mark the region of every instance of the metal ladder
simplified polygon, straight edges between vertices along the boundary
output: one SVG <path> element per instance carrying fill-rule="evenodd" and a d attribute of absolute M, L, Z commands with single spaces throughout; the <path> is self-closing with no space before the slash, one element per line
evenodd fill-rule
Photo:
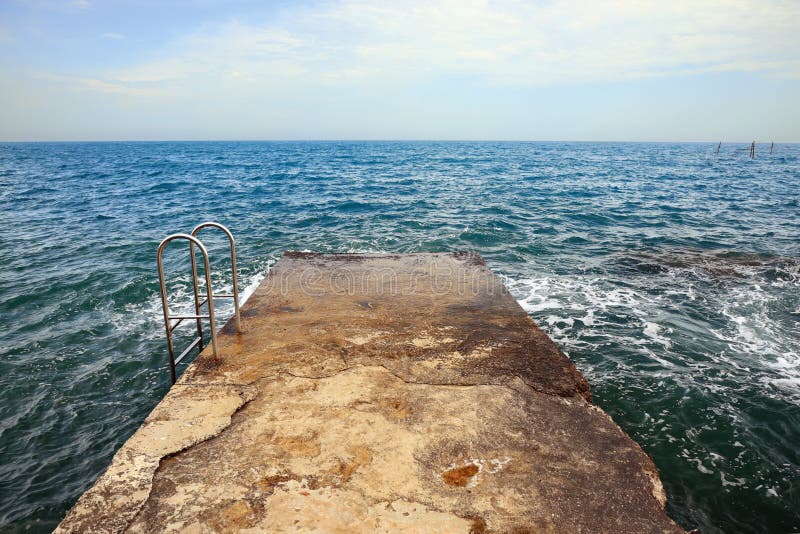
<path fill-rule="evenodd" d="M 232 298 L 234 303 L 236 331 L 242 333 L 239 306 L 239 299 L 234 236 L 226 227 L 216 222 L 203 222 L 194 228 L 190 234 L 179 233 L 170 235 L 160 242 L 157 253 L 157 264 L 168 349 L 169 353 L 170 375 L 172 384 L 176 383 L 176 367 L 196 346 L 200 352 L 203 348 L 203 338 L 202 319 L 208 319 L 210 324 L 212 353 L 216 360 L 218 352 L 215 315 L 214 308 L 214 298 Z M 163 251 L 169 242 L 180 239 L 188 241 L 191 261 L 192 281 L 194 296 L 194 314 L 170 316 L 163 265 Z M 230 248 L 233 294 L 222 294 L 214 295 L 212 290 L 209 261 L 207 249 L 197 237 L 200 230 L 211 227 L 221 229 L 228 237 Z M 173 339 L 173 331 L 186 319 L 196 320 L 197 336 L 175 359 Z M 194 246 L 199 248 L 203 257 L 206 291 L 206 297 L 201 300 L 199 289 L 196 260 Z M 201 314 L 202 305 L 207 305 L 208 314 Z"/>

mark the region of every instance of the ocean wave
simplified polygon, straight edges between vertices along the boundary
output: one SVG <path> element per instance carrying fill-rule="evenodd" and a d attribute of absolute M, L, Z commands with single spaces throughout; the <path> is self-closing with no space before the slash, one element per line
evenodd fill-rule
<path fill-rule="evenodd" d="M 688 370 L 699 361 L 715 360 L 728 367 L 727 371 L 747 379 L 781 386 L 782 391 L 774 393 L 791 402 L 800 403 L 800 389 L 795 388 L 800 381 L 800 343 L 796 323 L 787 309 L 785 300 L 788 291 L 800 295 L 800 279 L 765 282 L 763 269 L 750 274 L 757 278 L 718 290 L 706 287 L 698 288 L 698 280 L 676 278 L 667 272 L 663 279 L 650 285 L 637 284 L 638 288 L 628 287 L 608 276 L 558 275 L 547 273 L 525 278 L 503 278 L 523 308 L 569 353 L 575 350 L 583 351 L 582 364 L 603 380 L 603 373 L 594 373 L 591 367 L 602 364 L 585 354 L 595 351 L 611 353 L 633 350 L 663 366 L 672 373 L 676 364 Z M 688 300 L 701 308 L 694 318 L 683 315 L 680 310 Z M 688 371 L 682 378 L 695 386 L 699 381 L 706 385 L 715 385 L 713 380 L 706 383 L 706 377 L 695 377 Z M 726 375 L 722 388 L 737 388 Z"/>

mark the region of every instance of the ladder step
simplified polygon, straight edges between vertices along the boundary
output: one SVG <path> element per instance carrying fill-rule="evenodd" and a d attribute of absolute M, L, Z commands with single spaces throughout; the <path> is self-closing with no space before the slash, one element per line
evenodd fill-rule
<path fill-rule="evenodd" d="M 179 364 L 182 359 L 194 348 L 201 342 L 201 339 L 198 335 L 194 340 L 175 360 L 175 365 Z"/>
<path fill-rule="evenodd" d="M 209 318 L 209 315 L 174 315 L 169 318 L 172 320 L 177 319 L 181 320 L 186 319 L 188 319 Z"/>

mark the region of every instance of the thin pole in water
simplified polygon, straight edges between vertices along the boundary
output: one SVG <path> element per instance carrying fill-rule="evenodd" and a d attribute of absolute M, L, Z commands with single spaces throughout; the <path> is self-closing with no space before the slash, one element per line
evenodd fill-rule
<path fill-rule="evenodd" d="M 751 144 L 750 151 L 750 158 L 753 159 L 754 159 L 755 151 L 755 142 L 754 140 Z"/>
<path fill-rule="evenodd" d="M 721 141 L 720 141 L 716 150 L 716 154 L 719 154 L 721 146 Z"/>
<path fill-rule="evenodd" d="M 774 140 L 771 144 L 770 151 L 770 155 L 774 154 L 773 153 L 774 145 Z"/>

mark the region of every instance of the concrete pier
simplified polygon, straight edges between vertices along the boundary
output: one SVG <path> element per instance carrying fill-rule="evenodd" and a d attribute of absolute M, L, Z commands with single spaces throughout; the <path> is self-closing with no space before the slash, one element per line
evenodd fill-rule
<path fill-rule="evenodd" d="M 73 507 L 58 528 L 59 532 L 622 532 L 683 532 L 664 512 L 665 496 L 653 461 L 601 410 L 592 404 L 588 384 L 569 359 L 540 331 L 477 254 L 331 255 L 286 252 L 241 310 L 244 332 L 237 335 L 231 323 L 221 330 L 218 360 L 206 351 L 197 358 L 135 433 L 116 454 L 107 470 Z"/>

